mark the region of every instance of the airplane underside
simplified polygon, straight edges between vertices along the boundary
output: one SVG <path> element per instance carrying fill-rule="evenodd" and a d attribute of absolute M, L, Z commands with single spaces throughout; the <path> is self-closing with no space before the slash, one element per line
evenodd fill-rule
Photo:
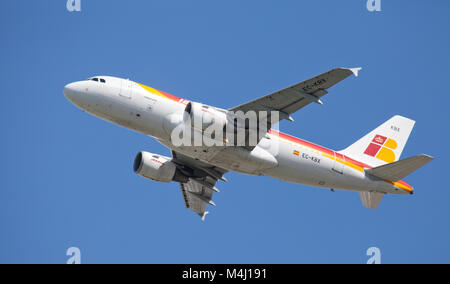
<path fill-rule="evenodd" d="M 415 121 L 396 115 L 347 148 L 341 151 L 334 151 L 272 129 L 273 125 L 283 120 L 295 121 L 290 115 L 312 103 L 323 104 L 322 97 L 328 94 L 328 89 L 351 75 L 358 76 L 359 68 L 337 68 L 282 90 L 228 110 L 189 101 L 132 81 L 108 76 L 95 77 L 67 85 L 64 89 L 64 94 L 73 104 L 97 117 L 152 137 L 171 150 L 171 157 L 140 151 L 135 159 L 133 167 L 136 174 L 157 182 L 179 182 L 185 206 L 203 218 L 207 215 L 207 205 L 215 206 L 211 196 L 219 191 L 215 186 L 218 181 L 226 181 L 225 174 L 229 171 L 256 176 L 267 176 L 289 182 L 323 188 L 359 191 L 363 205 L 375 210 L 385 194 L 413 194 L 413 188 L 401 179 L 432 160 L 430 156 L 420 155 L 405 159 L 399 159 L 414 125 Z M 192 137 L 186 140 L 175 134 L 179 130 L 202 134 L 214 134 L 215 144 L 190 144 Z M 237 134 L 231 138 L 226 135 L 217 135 L 217 130 Z M 240 133 L 244 134 L 244 144 L 235 143 L 241 141 Z"/>

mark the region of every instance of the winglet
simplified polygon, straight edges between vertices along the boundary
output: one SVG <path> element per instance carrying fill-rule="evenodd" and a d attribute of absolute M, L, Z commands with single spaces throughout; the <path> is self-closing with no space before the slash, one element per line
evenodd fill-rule
<path fill-rule="evenodd" d="M 356 76 L 354 77 L 358 77 L 359 73 L 360 70 L 361 72 L 362 68 L 363 67 L 360 67 L 356 68 L 351 68 L 347 69 L 349 70 Z"/>
<path fill-rule="evenodd" d="M 201 216 L 202 221 L 205 221 L 205 217 L 209 214 L 209 211 L 205 211 L 202 217 Z"/>

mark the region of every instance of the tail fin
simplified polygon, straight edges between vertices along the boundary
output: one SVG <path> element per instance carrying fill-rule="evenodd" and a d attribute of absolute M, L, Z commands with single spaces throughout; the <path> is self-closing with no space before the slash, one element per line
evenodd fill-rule
<path fill-rule="evenodd" d="M 345 155 L 371 166 L 375 167 L 398 161 L 414 126 L 415 121 L 398 115 L 393 117 L 371 132 L 344 150 L 340 152 Z"/>
<path fill-rule="evenodd" d="M 420 155 L 401 160 L 393 163 L 384 165 L 367 170 L 366 169 L 366 173 L 384 180 L 393 181 L 398 181 L 402 179 L 431 161 L 435 158 L 424 154 Z"/>
<path fill-rule="evenodd" d="M 384 196 L 384 194 L 383 193 L 375 192 L 359 192 L 359 193 L 363 206 L 370 209 L 376 210 L 381 201 Z"/>

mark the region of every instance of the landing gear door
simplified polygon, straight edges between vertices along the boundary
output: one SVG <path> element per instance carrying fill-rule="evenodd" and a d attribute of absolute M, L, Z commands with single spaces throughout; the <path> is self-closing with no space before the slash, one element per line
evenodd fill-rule
<path fill-rule="evenodd" d="M 333 168 L 333 172 L 334 171 L 340 174 L 343 174 L 344 170 L 345 156 L 337 153 L 336 152 L 334 153 L 335 159 Z"/>
<path fill-rule="evenodd" d="M 128 99 L 131 99 L 132 97 L 133 82 L 128 79 L 123 79 L 121 85 L 121 89 L 119 95 Z"/>

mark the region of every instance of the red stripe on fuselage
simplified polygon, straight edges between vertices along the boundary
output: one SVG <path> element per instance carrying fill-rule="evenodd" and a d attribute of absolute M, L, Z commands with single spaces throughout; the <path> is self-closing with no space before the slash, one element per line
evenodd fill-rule
<path fill-rule="evenodd" d="M 345 156 L 332 150 L 318 145 L 301 139 L 296 137 L 291 136 L 287 134 L 274 130 L 271 129 L 268 133 L 278 136 L 282 138 L 299 144 L 322 152 L 328 154 L 332 156 L 336 155 L 337 158 L 342 159 L 345 157 L 345 160 L 363 168 L 372 168 L 371 166 L 355 160 L 347 156 Z"/>
<path fill-rule="evenodd" d="M 174 101 L 179 102 L 183 99 L 178 97 L 177 97 L 171 94 L 167 93 L 163 91 L 158 90 L 159 92 L 169 99 Z"/>
<path fill-rule="evenodd" d="M 281 132 L 272 129 L 268 132 L 273 135 L 278 136 L 289 141 L 314 149 L 332 156 L 336 155 L 337 158 L 342 159 L 345 157 L 345 161 L 353 164 L 358 166 L 362 168 L 369 169 L 373 168 L 373 167 L 359 161 L 353 159 L 349 157 L 336 152 L 332 150 L 326 148 L 307 141 L 297 138 Z M 411 186 L 407 183 L 401 180 L 399 181 L 395 181 L 403 185 L 412 189 L 412 186 Z"/>

